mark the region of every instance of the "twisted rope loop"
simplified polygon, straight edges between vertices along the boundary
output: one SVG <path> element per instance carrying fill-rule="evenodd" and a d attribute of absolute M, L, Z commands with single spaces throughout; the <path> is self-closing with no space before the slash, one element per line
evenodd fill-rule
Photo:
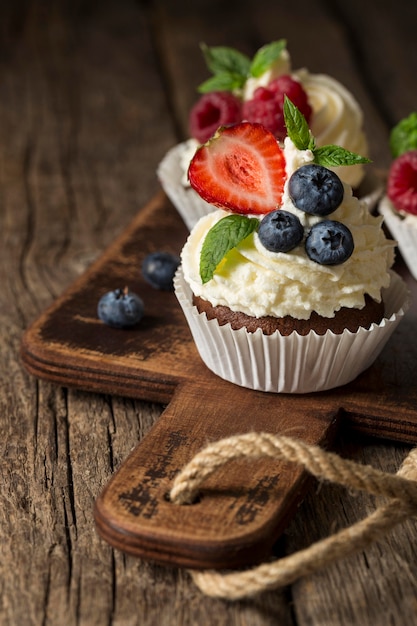
<path fill-rule="evenodd" d="M 190 573 L 196 585 L 207 595 L 233 600 L 249 597 L 268 589 L 284 586 L 360 549 L 379 539 L 397 524 L 417 513 L 417 449 L 412 449 L 395 476 L 368 466 L 359 464 L 296 439 L 264 433 L 248 433 L 227 438 L 208 446 L 196 455 L 175 479 L 170 493 L 171 501 L 179 505 L 195 501 L 200 485 L 219 467 L 231 460 L 240 458 L 255 459 L 266 457 L 299 464 L 317 478 L 327 480 L 352 489 L 390 498 L 391 502 L 379 508 L 367 518 L 290 556 L 243 571 L 224 573 L 210 570 L 202 571 L 191 570 Z"/>

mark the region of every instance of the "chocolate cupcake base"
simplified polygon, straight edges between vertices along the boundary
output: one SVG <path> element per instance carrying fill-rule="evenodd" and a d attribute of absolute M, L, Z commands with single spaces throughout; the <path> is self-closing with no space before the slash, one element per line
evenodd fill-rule
<path fill-rule="evenodd" d="M 257 318 L 241 312 L 234 312 L 229 307 L 220 305 L 214 306 L 209 302 L 198 296 L 193 296 L 193 303 L 200 313 L 205 313 L 208 320 L 217 319 L 219 325 L 230 324 L 233 331 L 244 327 L 248 332 L 255 333 L 259 327 L 264 335 L 270 335 L 277 331 L 284 336 L 288 336 L 294 331 L 301 335 L 307 335 L 311 330 L 322 336 L 329 330 L 336 334 L 341 334 L 346 329 L 354 333 L 361 327 L 368 329 L 372 323 L 379 324 L 384 316 L 384 302 L 378 302 L 365 295 L 365 305 L 362 309 L 342 308 L 336 312 L 333 318 L 322 317 L 314 311 L 308 320 L 297 319 L 291 316 L 280 317 L 266 316 Z"/>
<path fill-rule="evenodd" d="M 279 332 L 264 334 L 260 328 L 250 333 L 244 325 L 234 331 L 230 323 L 220 324 L 217 318 L 208 319 L 206 312 L 200 313 L 193 303 L 193 294 L 183 275 L 180 267 L 174 280 L 175 292 L 188 323 L 198 351 L 203 361 L 212 372 L 232 383 L 255 390 L 278 393 L 310 393 L 338 387 L 351 381 L 373 363 L 402 318 L 408 306 L 408 290 L 403 280 L 391 271 L 391 286 L 382 293 L 385 310 L 384 318 L 378 323 L 371 323 L 368 330 L 361 325 L 355 333 L 345 329 L 339 334 L 328 330 L 322 335 L 310 331 L 304 335 L 294 332 L 284 335 Z"/>

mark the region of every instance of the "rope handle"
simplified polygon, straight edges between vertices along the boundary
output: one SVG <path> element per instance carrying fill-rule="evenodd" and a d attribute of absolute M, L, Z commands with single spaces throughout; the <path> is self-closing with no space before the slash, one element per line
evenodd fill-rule
<path fill-rule="evenodd" d="M 171 501 L 176 504 L 186 504 L 194 501 L 203 482 L 221 466 L 233 459 L 241 458 L 254 459 L 265 457 L 299 464 L 317 478 L 339 484 L 348 488 L 392 499 L 389 503 L 378 508 L 371 515 L 349 527 L 313 544 L 309 547 L 275 561 L 242 571 L 222 572 L 211 570 L 188 570 L 194 581 L 204 594 L 213 597 L 235 600 L 253 596 L 266 590 L 285 586 L 306 575 L 364 548 L 371 543 L 379 539 L 396 525 L 413 515 L 417 515 L 417 448 L 412 449 L 395 475 L 342 458 L 338 455 L 293 438 L 265 433 L 247 433 L 226 438 L 209 445 L 197 454 L 176 477 L 170 492 Z"/>

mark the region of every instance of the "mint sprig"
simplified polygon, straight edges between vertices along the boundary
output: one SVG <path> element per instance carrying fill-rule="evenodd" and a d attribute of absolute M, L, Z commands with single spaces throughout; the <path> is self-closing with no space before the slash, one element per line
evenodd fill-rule
<path fill-rule="evenodd" d="M 315 142 L 304 116 L 286 95 L 284 101 L 284 119 L 288 135 L 298 150 L 312 150 L 314 157 L 314 163 L 327 167 L 335 167 L 369 163 L 369 159 L 341 147 L 332 144 L 320 147 L 316 147 Z"/>
<path fill-rule="evenodd" d="M 211 280 L 217 267 L 228 252 L 234 248 L 256 230 L 259 224 L 259 220 L 255 218 L 250 218 L 240 214 L 233 214 L 224 217 L 220 220 L 209 230 L 203 243 L 200 258 L 200 276 L 203 284 Z"/>
<path fill-rule="evenodd" d="M 251 63 L 249 57 L 238 51 L 232 48 L 223 46 L 210 47 L 203 43 L 201 47 L 208 69 L 212 72 L 213 76 L 199 86 L 198 90 L 201 94 L 216 90 L 232 91 L 243 87 L 248 75 Z"/>
<path fill-rule="evenodd" d="M 203 43 L 200 46 L 202 51 L 208 68 L 213 75 L 198 87 L 199 93 L 206 93 L 214 91 L 228 91 L 235 92 L 241 90 L 249 77 L 258 77 L 268 70 L 275 61 L 279 58 L 286 46 L 286 40 L 279 40 L 266 45 L 259 49 L 254 56 L 252 60 L 246 55 L 230 47 L 220 46 L 210 47 Z"/>
<path fill-rule="evenodd" d="M 215 91 L 228 91 L 233 92 L 242 89 L 245 81 L 243 80 L 241 75 L 225 72 L 221 72 L 211 77 L 202 83 L 198 88 L 199 93 L 209 93 Z"/>
<path fill-rule="evenodd" d="M 284 114 L 284 119 L 288 135 L 298 150 L 306 150 L 308 149 L 313 150 L 315 147 L 315 143 L 314 138 L 311 133 L 307 122 L 304 116 L 296 106 L 292 102 L 285 94 L 284 99 L 284 106 L 283 110 Z"/>
<path fill-rule="evenodd" d="M 391 130 L 389 142 L 391 153 L 394 159 L 398 157 L 402 154 L 408 151 L 417 149 L 417 112 L 412 112 L 409 116 L 403 119 Z"/>
<path fill-rule="evenodd" d="M 286 47 L 286 39 L 282 39 L 270 43 L 260 48 L 256 53 L 251 63 L 249 71 L 251 77 L 257 78 L 264 74 L 282 54 Z"/>
<path fill-rule="evenodd" d="M 325 167 L 335 167 L 371 163 L 370 159 L 361 156 L 355 153 L 336 145 L 328 145 L 313 149 L 314 158 L 314 162 Z"/>

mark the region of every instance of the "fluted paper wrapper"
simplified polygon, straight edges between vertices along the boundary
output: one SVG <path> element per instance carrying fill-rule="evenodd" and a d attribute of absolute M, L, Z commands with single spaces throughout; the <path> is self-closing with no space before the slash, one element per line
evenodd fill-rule
<path fill-rule="evenodd" d="M 379 205 L 379 212 L 384 218 L 385 223 L 394 238 L 397 242 L 399 250 L 413 277 L 417 280 L 417 217 L 412 216 L 408 219 L 404 218 L 394 209 L 392 204 L 388 197 L 384 196 Z M 409 223 L 415 220 L 415 223 Z"/>
<path fill-rule="evenodd" d="M 182 218 L 189 230 L 191 230 L 200 218 L 218 208 L 202 199 L 193 188 L 184 185 L 183 180 L 184 173 L 181 161 L 183 153 L 186 148 L 186 142 L 175 146 L 167 152 L 165 156 L 160 163 L 157 170 L 157 175 L 164 190 Z M 359 199 L 366 204 L 370 211 L 375 207 L 377 202 L 382 195 L 383 187 L 380 179 L 373 173 L 369 172 L 358 189 Z"/>
<path fill-rule="evenodd" d="M 390 286 L 383 294 L 386 316 L 379 324 L 374 324 L 368 329 L 360 328 L 355 334 L 347 330 L 338 335 L 329 331 L 324 335 L 318 335 L 313 331 L 304 337 L 295 332 L 288 336 L 283 336 L 278 332 L 268 336 L 259 329 L 254 333 L 249 333 L 245 329 L 233 330 L 229 324 L 220 327 L 216 319 L 210 320 L 192 304 L 192 294 L 180 267 L 174 281 L 176 295 L 185 315 L 200 356 L 209 369 L 222 378 L 238 385 L 257 390 L 279 393 L 306 393 L 331 389 L 349 383 L 372 364 L 401 320 L 408 305 L 408 292 L 405 284 L 399 276 L 393 272 Z"/>

